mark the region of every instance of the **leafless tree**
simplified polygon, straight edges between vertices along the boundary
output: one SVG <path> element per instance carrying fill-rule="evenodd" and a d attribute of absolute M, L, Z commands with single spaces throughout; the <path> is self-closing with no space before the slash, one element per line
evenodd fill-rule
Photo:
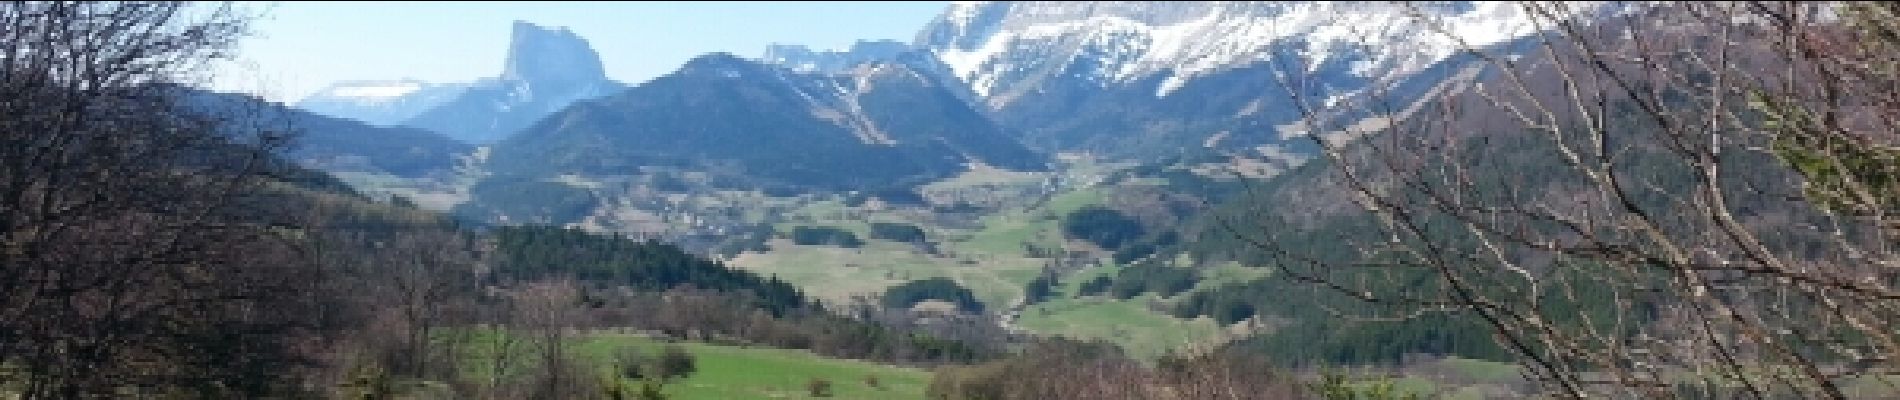
<path fill-rule="evenodd" d="M 590 384 L 599 383 L 570 355 L 574 329 L 578 326 L 581 301 L 578 284 L 570 280 L 548 280 L 527 283 L 514 291 L 515 301 L 522 313 L 518 319 L 524 332 L 532 336 L 538 377 L 532 397 L 545 399 L 570 398 L 601 393 L 590 389 Z"/>
<path fill-rule="evenodd" d="M 457 232 L 432 230 L 405 232 L 390 238 L 378 252 L 388 257 L 372 257 L 384 271 L 386 295 L 377 297 L 388 300 L 382 304 L 398 318 L 403 328 L 404 357 L 398 364 L 398 372 L 418 376 L 426 376 L 434 372 L 429 368 L 433 360 L 442 359 L 452 365 L 453 353 L 445 353 L 435 344 L 443 339 L 438 336 L 438 329 L 448 325 L 459 311 L 468 307 L 476 286 L 473 268 L 476 264 L 475 243 Z"/>
<path fill-rule="evenodd" d="M 485 307 L 486 321 L 493 330 L 484 343 L 484 348 L 487 359 L 489 377 L 485 390 L 495 399 L 513 398 L 519 396 L 507 396 L 504 390 L 523 367 L 520 363 L 527 343 L 522 336 L 507 329 L 517 325 L 520 312 L 512 298 L 502 297 Z"/>
<path fill-rule="evenodd" d="M 1217 352 L 1185 357 L 1165 357 L 1153 368 L 1111 351 L 1104 351 L 1106 345 L 1079 345 L 1058 340 L 1030 344 L 1021 355 L 971 366 L 952 366 L 940 368 L 927 390 L 927 396 L 939 399 L 1296 399 L 1313 397 L 1292 380 L 1274 373 L 1277 369 L 1257 355 L 1234 352 Z"/>
<path fill-rule="evenodd" d="M 294 356 L 283 353 L 307 303 L 297 288 L 313 280 L 302 250 L 289 235 L 300 223 L 293 218 L 257 218 L 277 165 L 274 154 L 289 138 L 288 131 L 238 109 L 210 110 L 175 83 L 196 79 L 208 61 L 223 57 L 245 30 L 247 18 L 226 6 L 161 2 L 0 2 L 0 143 L 0 294 L 0 364 L 11 367 L 23 398 L 69 398 L 184 393 L 221 397 L 272 390 Z"/>
<path fill-rule="evenodd" d="M 1417 27 L 1459 45 L 1477 78 L 1419 100 L 1377 87 L 1365 101 L 1333 104 L 1302 96 L 1311 85 L 1298 66 L 1281 66 L 1283 82 L 1306 118 L 1303 126 L 1330 166 L 1317 197 L 1355 201 L 1366 214 L 1270 215 L 1269 229 L 1234 228 L 1274 255 L 1283 276 L 1382 307 L 1350 317 L 1402 318 L 1428 312 L 1458 313 L 1483 321 L 1545 392 L 1566 397 L 1592 396 L 1845 397 L 1853 381 L 1882 381 L 1900 349 L 1895 330 L 1900 311 L 1893 211 L 1900 210 L 1896 112 L 1900 107 L 1900 9 L 1886 3 L 1765 2 L 1594 4 L 1521 2 L 1517 11 L 1541 33 L 1501 47 L 1477 47 L 1423 5 L 1406 4 Z M 1288 246 L 1290 236 L 1322 234 L 1357 251 L 1345 257 Z M 1309 232 L 1326 220 L 1363 217 L 1376 220 L 1377 232 Z"/>

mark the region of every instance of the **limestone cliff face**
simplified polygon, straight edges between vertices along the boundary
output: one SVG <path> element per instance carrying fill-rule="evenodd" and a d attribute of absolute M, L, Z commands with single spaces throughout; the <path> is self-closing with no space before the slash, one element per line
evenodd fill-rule
<path fill-rule="evenodd" d="M 513 25 L 510 45 L 501 75 L 495 78 L 474 83 L 459 96 L 407 121 L 405 125 L 433 130 L 469 143 L 482 144 L 499 141 L 576 102 L 609 95 L 625 88 L 606 77 L 598 55 L 585 40 L 563 28 L 550 28 L 518 21 Z"/>

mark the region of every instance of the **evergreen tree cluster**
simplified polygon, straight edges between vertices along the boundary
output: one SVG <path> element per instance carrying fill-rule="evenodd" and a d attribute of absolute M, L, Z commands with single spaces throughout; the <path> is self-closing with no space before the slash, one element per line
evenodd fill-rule
<path fill-rule="evenodd" d="M 494 233 L 499 255 L 495 271 L 498 278 L 525 281 L 565 275 L 581 281 L 624 286 L 643 291 L 662 291 L 684 285 L 729 292 L 746 291 L 751 293 L 763 307 L 777 313 L 806 305 L 806 299 L 795 287 L 776 278 L 763 278 L 746 271 L 729 268 L 719 263 L 701 258 L 672 245 L 653 241 L 638 242 L 616 235 L 593 234 L 576 229 L 542 226 L 499 227 Z"/>
<path fill-rule="evenodd" d="M 923 243 L 927 241 L 927 237 L 922 229 L 912 224 L 879 222 L 871 222 L 870 226 L 872 238 L 907 243 Z"/>
<path fill-rule="evenodd" d="M 939 300 L 953 303 L 963 310 L 979 313 L 984 310 L 983 304 L 967 289 L 948 278 L 939 277 L 912 281 L 887 289 L 883 297 L 883 305 L 892 308 L 908 308 L 927 300 Z"/>
<path fill-rule="evenodd" d="M 1062 229 L 1067 236 L 1088 241 L 1106 249 L 1115 249 L 1142 236 L 1145 231 L 1140 223 L 1116 210 L 1097 206 L 1090 206 L 1075 211 L 1065 216 L 1062 222 Z"/>
<path fill-rule="evenodd" d="M 791 235 L 795 244 L 802 245 L 825 245 L 849 248 L 855 248 L 863 245 L 863 241 L 850 231 L 835 227 L 821 226 L 802 226 L 794 228 Z"/>
<path fill-rule="evenodd" d="M 1045 273 L 1037 277 L 1027 284 L 1024 291 L 1025 295 L 1025 302 L 1032 304 L 1041 302 L 1047 300 L 1055 295 L 1055 288 L 1059 283 L 1054 275 Z"/>
<path fill-rule="evenodd" d="M 1078 295 L 1089 296 L 1105 294 L 1109 288 L 1114 282 L 1114 278 L 1109 276 L 1099 276 L 1083 282 L 1078 288 Z"/>
<path fill-rule="evenodd" d="M 495 176 L 482 180 L 470 189 L 472 200 L 456 207 L 455 214 L 477 221 L 501 220 L 518 223 L 523 222 L 557 224 L 576 221 L 593 211 L 599 202 L 588 190 L 542 179 L 524 176 Z"/>

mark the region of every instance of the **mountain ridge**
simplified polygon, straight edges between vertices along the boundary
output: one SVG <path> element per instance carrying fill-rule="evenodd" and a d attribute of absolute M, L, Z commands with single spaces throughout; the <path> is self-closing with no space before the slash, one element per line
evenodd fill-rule
<path fill-rule="evenodd" d="M 1039 169 L 1042 161 L 926 75 L 897 64 L 861 65 L 850 74 L 838 75 L 793 72 L 726 53 L 712 53 L 692 59 L 676 71 L 616 95 L 572 106 L 527 129 L 520 135 L 497 144 L 494 162 L 500 170 L 527 170 L 536 173 L 624 173 L 639 163 L 624 164 L 634 158 L 666 163 L 690 162 L 694 159 L 731 161 L 750 166 L 745 172 L 796 186 L 839 190 L 921 183 L 920 178 L 946 176 L 972 162 L 1008 168 Z M 551 159 L 535 155 L 554 153 Z"/>
<path fill-rule="evenodd" d="M 1221 2 L 1199 3 L 1131 2 L 958 2 L 920 30 L 913 44 L 932 55 L 951 78 L 967 86 L 972 101 L 1004 125 L 1023 134 L 1023 141 L 1044 152 L 1086 152 L 1120 159 L 1152 162 L 1178 156 L 1223 155 L 1294 164 L 1312 151 L 1288 144 L 1292 138 L 1278 128 L 1304 119 L 1289 95 L 1296 94 L 1310 102 L 1331 105 L 1368 101 L 1375 88 L 1401 87 L 1405 90 L 1378 93 L 1379 100 L 1407 104 L 1438 82 L 1457 75 L 1446 64 L 1459 63 L 1460 45 L 1440 30 L 1472 39 L 1461 44 L 1484 49 L 1509 45 L 1534 31 L 1513 6 L 1479 2 L 1450 2 L 1415 6 L 1316 2 Z M 1434 26 L 1409 17 L 1417 12 L 1444 23 Z"/>
<path fill-rule="evenodd" d="M 392 80 L 356 80 L 335 82 L 296 102 L 293 106 L 312 112 L 332 117 L 352 119 L 379 126 L 393 126 L 401 123 L 460 95 L 468 86 L 463 83 L 433 83 L 411 78 Z"/>
<path fill-rule="evenodd" d="M 607 78 L 597 54 L 585 40 L 564 28 L 549 28 L 517 20 L 512 26 L 511 43 L 499 77 L 475 82 L 457 97 L 405 121 L 404 125 L 434 130 L 472 144 L 486 144 L 501 140 L 527 126 L 576 102 L 597 98 L 623 90 L 624 86 Z"/>

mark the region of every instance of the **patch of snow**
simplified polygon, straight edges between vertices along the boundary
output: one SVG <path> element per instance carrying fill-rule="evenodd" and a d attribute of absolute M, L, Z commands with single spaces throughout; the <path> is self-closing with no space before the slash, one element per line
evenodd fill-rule
<path fill-rule="evenodd" d="M 329 95 L 338 97 L 383 99 L 404 96 L 422 88 L 421 84 L 410 82 L 396 84 L 371 86 L 354 86 L 336 87 L 329 91 Z"/>
<path fill-rule="evenodd" d="M 981 68 L 1005 52 L 1014 41 L 1014 34 L 1000 33 L 990 37 L 979 48 L 972 50 L 948 49 L 937 52 L 937 56 L 952 72 L 956 77 L 970 84 L 972 89 L 978 96 L 988 97 L 992 82 L 978 82 L 977 73 L 982 72 Z"/>
<path fill-rule="evenodd" d="M 977 11 L 987 3 L 983 1 L 954 1 L 946 12 L 947 18 L 955 23 L 958 27 L 967 27 L 976 15 Z"/>

